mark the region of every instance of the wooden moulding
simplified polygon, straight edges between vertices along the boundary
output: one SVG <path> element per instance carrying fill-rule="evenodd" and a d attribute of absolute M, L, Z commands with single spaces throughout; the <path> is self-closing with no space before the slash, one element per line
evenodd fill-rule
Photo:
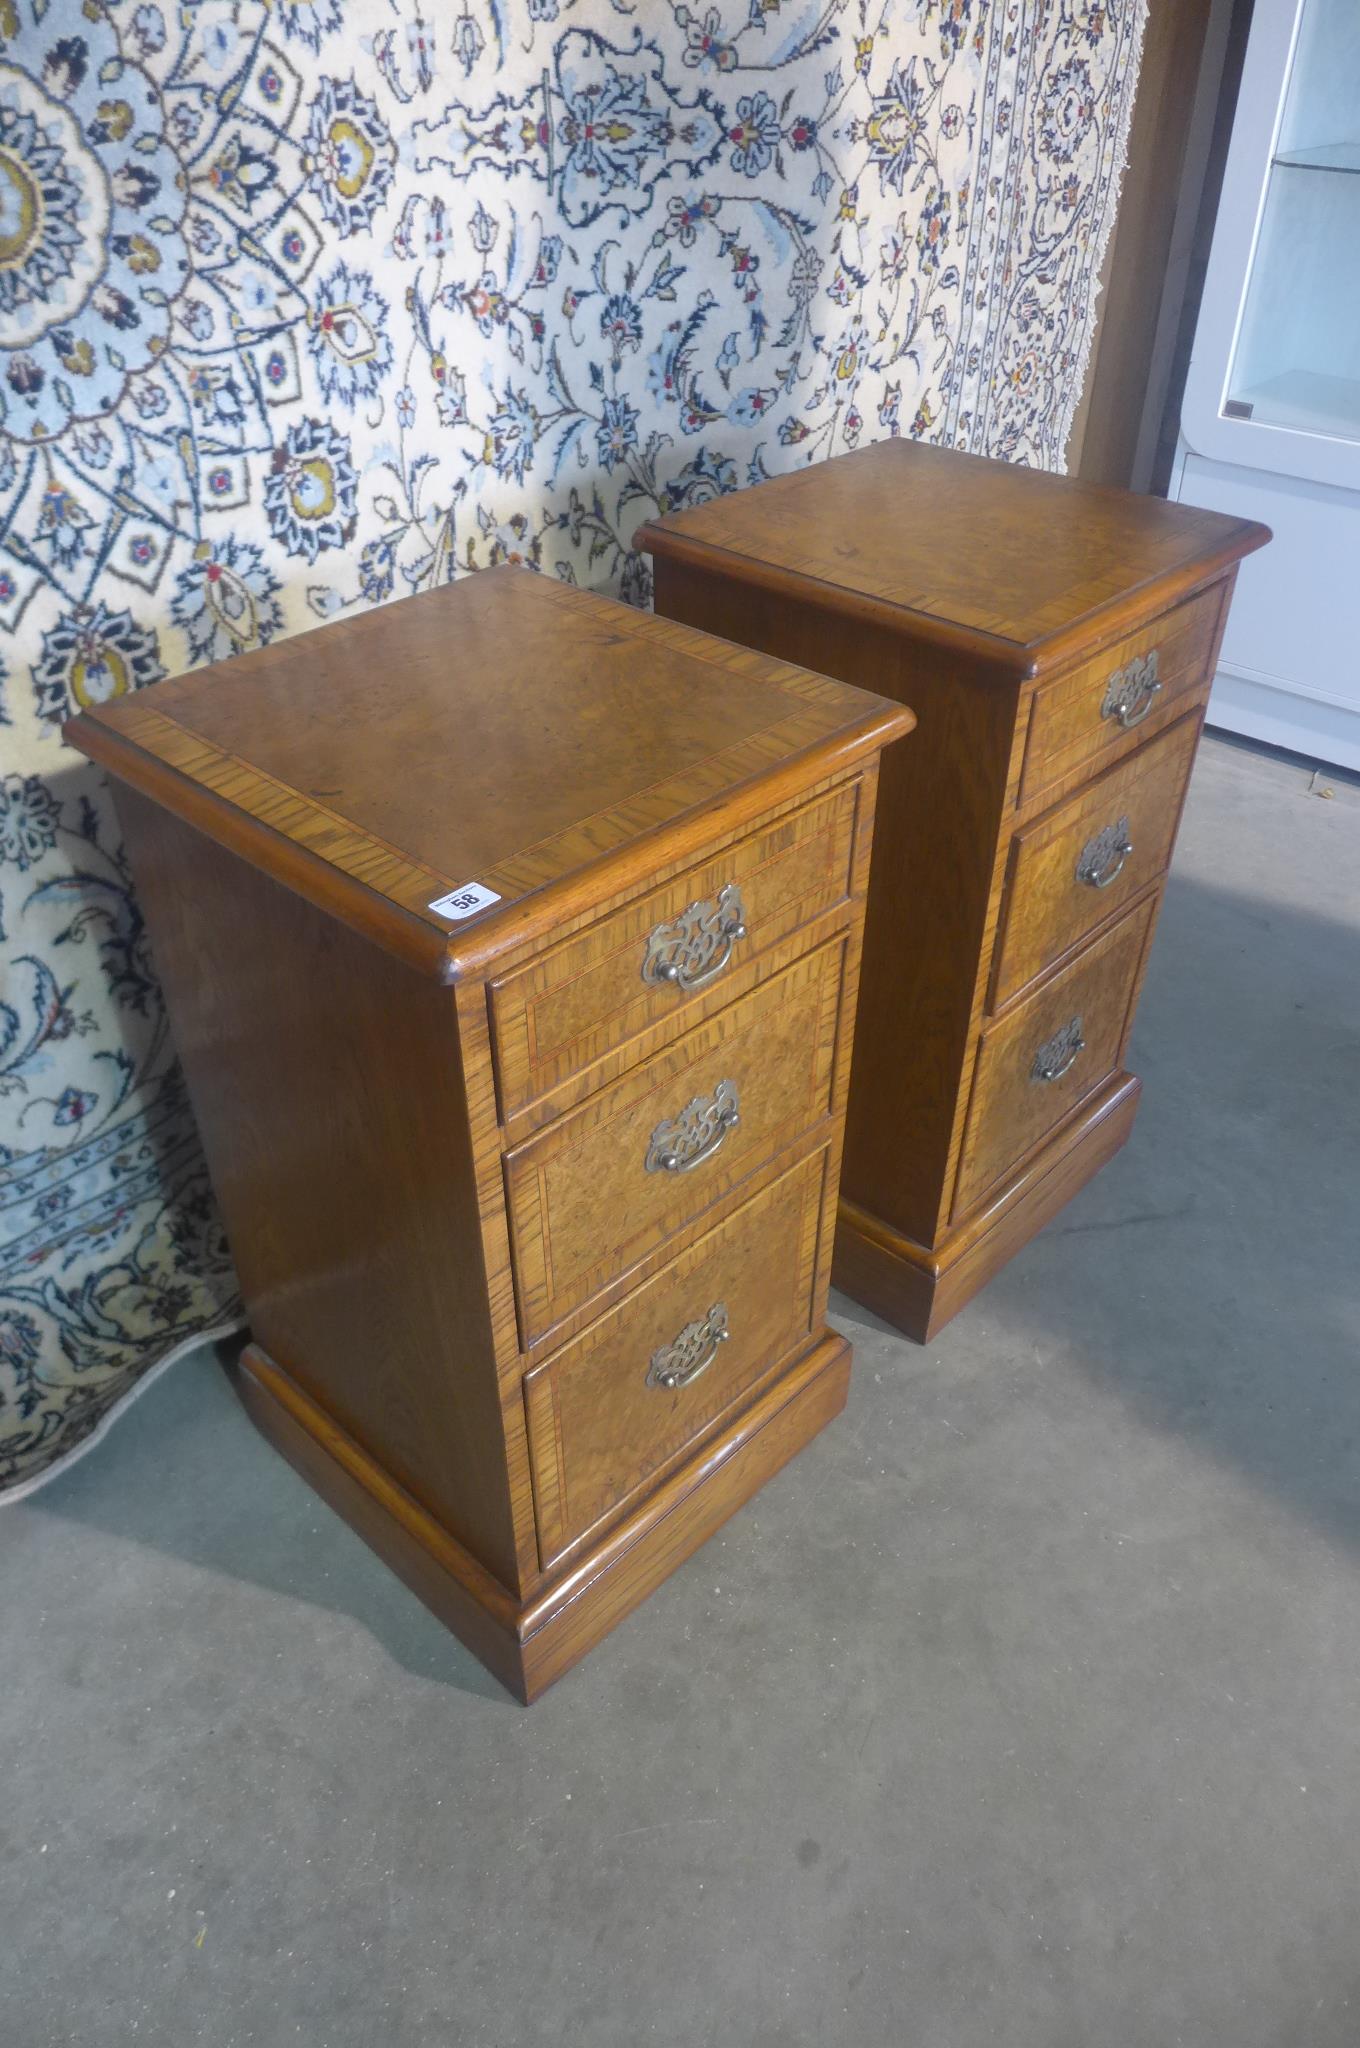
<path fill-rule="evenodd" d="M 1000 1188 L 991 1200 L 931 1249 L 914 1242 L 843 1197 L 839 1206 L 832 1284 L 918 1342 L 926 1344 L 1120 1150 L 1130 1134 L 1143 1084 L 1133 1075 L 1122 1071 L 1072 1119 L 1065 1131 Z"/>
<path fill-rule="evenodd" d="M 791 1369 L 563 1574 L 521 1604 L 256 1345 L 249 1345 L 230 1372 L 245 1406 L 262 1433 L 443 1623 L 527 1706 L 634 1609 L 843 1408 L 848 1390 L 850 1346 L 830 1332 Z"/>

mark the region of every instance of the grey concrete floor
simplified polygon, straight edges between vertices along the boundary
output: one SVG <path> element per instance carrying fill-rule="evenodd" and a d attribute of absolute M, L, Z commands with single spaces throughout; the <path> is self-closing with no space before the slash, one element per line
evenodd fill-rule
<path fill-rule="evenodd" d="M 252 1432 L 207 1356 L 158 1382 L 88 1461 L 0 1519 L 0 2036 L 6 2048 L 282 2048 L 621 2048 L 655 2040 L 688 2048 L 1332 2048 L 1360 2039 L 1360 790 L 1321 801 L 1300 769 L 1212 742 L 1203 750 L 1135 1043 L 1147 1095 L 1132 1145 L 931 1349 L 915 1349 L 843 1301 L 858 1360 L 848 1413 L 576 1672 L 527 1714 L 509 1700 Z"/>

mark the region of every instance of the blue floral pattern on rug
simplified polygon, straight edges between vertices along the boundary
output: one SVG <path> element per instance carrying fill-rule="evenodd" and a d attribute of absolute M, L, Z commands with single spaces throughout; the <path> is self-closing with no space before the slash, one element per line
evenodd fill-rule
<path fill-rule="evenodd" d="M 0 0 L 0 1488 L 28 1481 L 75 1448 L 167 1349 L 238 1314 L 232 1277 L 105 785 L 58 737 L 72 712 L 331 617 L 507 560 L 648 602 L 650 573 L 631 540 L 641 520 L 883 436 L 902 434 L 1057 467 L 1078 398 L 1136 75 L 1144 0 L 451 0 Z"/>

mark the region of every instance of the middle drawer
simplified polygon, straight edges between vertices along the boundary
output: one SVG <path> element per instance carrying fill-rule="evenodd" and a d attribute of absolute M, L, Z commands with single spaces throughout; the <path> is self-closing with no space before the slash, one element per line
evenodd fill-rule
<path fill-rule="evenodd" d="M 1199 720 L 1192 715 L 1130 756 L 1125 762 L 1054 810 L 1015 833 L 990 1003 L 994 1012 L 1100 924 L 1112 917 L 1167 866 L 1196 742 Z"/>
<path fill-rule="evenodd" d="M 797 961 L 505 1157 L 508 1209 L 522 1347 L 527 1349 L 589 1300 L 601 1307 L 631 1279 L 640 1260 L 691 1224 L 718 1198 L 831 1111 L 845 938 L 840 936 Z"/>

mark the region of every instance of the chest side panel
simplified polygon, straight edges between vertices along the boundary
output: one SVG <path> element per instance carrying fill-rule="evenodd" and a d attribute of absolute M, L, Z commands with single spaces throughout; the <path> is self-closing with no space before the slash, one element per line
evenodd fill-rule
<path fill-rule="evenodd" d="M 257 1342 L 383 1467 L 507 1585 L 515 1583 L 516 1551 L 458 1038 L 452 997 L 128 789 L 117 793 L 171 1019 Z"/>
<path fill-rule="evenodd" d="M 981 954 L 988 929 L 1021 685 L 966 657 L 919 645 L 870 621 L 850 622 L 815 601 L 792 601 L 730 577 L 657 558 L 657 605 L 670 615 L 787 658 L 802 648 L 801 658 L 842 679 L 911 706 L 918 728 L 882 758 L 842 1185 L 846 1197 L 927 1242 L 946 1207 L 948 1166 L 965 1072 Z"/>

